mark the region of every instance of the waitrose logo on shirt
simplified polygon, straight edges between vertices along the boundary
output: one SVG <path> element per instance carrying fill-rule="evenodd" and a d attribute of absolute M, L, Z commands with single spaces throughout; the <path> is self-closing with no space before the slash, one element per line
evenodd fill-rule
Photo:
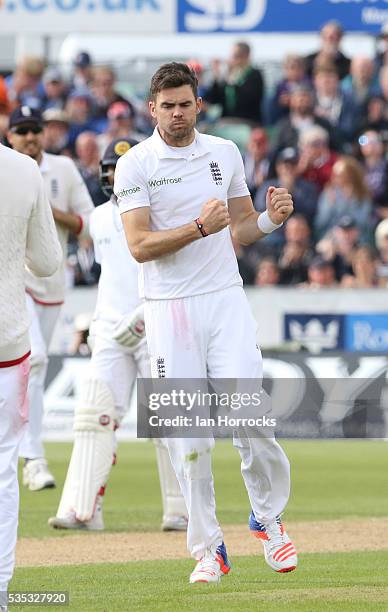
<path fill-rule="evenodd" d="M 182 181 L 182 177 L 170 178 L 162 177 L 164 178 L 156 179 L 152 179 L 148 181 L 148 183 L 151 188 L 154 188 L 166 185 L 181 183 Z"/>
<path fill-rule="evenodd" d="M 140 191 L 140 187 L 138 186 L 134 186 L 134 187 L 123 189 L 117 193 L 117 197 L 120 198 L 134 194 L 139 192 Z"/>

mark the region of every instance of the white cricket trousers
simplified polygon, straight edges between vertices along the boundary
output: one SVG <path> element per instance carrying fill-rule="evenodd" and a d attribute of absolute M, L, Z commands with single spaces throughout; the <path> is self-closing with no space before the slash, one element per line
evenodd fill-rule
<path fill-rule="evenodd" d="M 7 591 L 8 584 L 12 576 L 15 562 L 15 551 L 17 532 L 19 504 L 19 490 L 17 476 L 18 454 L 20 441 L 25 430 L 28 417 L 27 388 L 30 365 L 28 358 L 19 364 L 11 367 L 0 368 L 0 592 Z"/>
<path fill-rule="evenodd" d="M 40 458 L 45 456 L 42 440 L 42 430 L 44 411 L 44 386 L 48 363 L 48 349 L 59 314 L 60 306 L 55 305 L 49 306 L 36 303 L 29 294 L 26 294 L 27 307 L 30 319 L 31 369 L 28 387 L 29 409 L 29 421 L 20 448 L 20 456 L 30 459 Z"/>
<path fill-rule="evenodd" d="M 160 364 L 163 359 L 163 373 L 168 378 L 210 378 L 257 379 L 258 389 L 262 382 L 262 356 L 256 344 L 257 327 L 242 286 L 234 286 L 224 290 L 180 299 L 158 300 L 147 300 L 145 304 L 145 322 L 153 378 L 160 376 Z M 188 549 L 195 559 L 200 559 L 207 549 L 214 550 L 223 540 L 223 535 L 216 517 L 214 488 L 211 464 L 211 450 L 214 445 L 214 438 L 166 438 L 170 456 L 184 496 L 189 515 L 187 538 Z M 240 453 L 242 474 L 256 519 L 261 522 L 271 520 L 283 512 L 289 498 L 290 486 L 290 471 L 288 459 L 279 444 L 271 437 L 248 437 L 235 435 L 233 443 Z"/>
<path fill-rule="evenodd" d="M 104 381 L 110 389 L 114 399 L 115 407 L 119 423 L 121 422 L 128 408 L 131 391 L 136 381 L 138 374 L 143 378 L 150 376 L 148 352 L 146 341 L 142 341 L 134 351 L 120 345 L 114 340 L 92 333 L 90 337 L 90 343 L 93 348 L 89 368 L 89 376 Z"/>

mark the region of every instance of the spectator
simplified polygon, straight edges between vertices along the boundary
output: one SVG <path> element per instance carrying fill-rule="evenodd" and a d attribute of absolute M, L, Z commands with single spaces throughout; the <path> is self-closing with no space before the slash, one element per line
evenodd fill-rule
<path fill-rule="evenodd" d="M 101 124 L 103 127 L 101 131 L 106 128 L 107 122 L 107 113 L 110 106 L 115 102 L 122 102 L 131 107 L 132 115 L 135 116 L 135 110 L 129 101 L 127 100 L 116 91 L 115 86 L 115 81 L 116 79 L 114 71 L 110 66 L 98 66 L 93 68 L 91 88 L 95 103 L 94 108 L 93 116 L 95 119 L 102 120 Z"/>
<path fill-rule="evenodd" d="M 300 156 L 298 166 L 298 172 L 304 179 L 313 183 L 320 192 L 329 180 L 331 176 L 332 168 L 338 157 L 336 153 L 329 149 L 329 136 L 327 131 L 318 125 L 307 129 L 302 133 L 299 142 L 299 146 Z"/>
<path fill-rule="evenodd" d="M 67 97 L 67 87 L 64 79 L 59 69 L 55 67 L 51 67 L 46 70 L 43 76 L 43 85 L 44 91 L 41 109 L 42 111 L 52 108 L 62 110 L 64 109 Z"/>
<path fill-rule="evenodd" d="M 368 98 L 373 94 L 377 93 L 375 79 L 375 67 L 372 59 L 364 56 L 356 56 L 351 59 L 350 73 L 342 82 L 341 84 L 343 91 L 350 95 L 360 110 L 362 110 Z"/>
<path fill-rule="evenodd" d="M 375 58 L 375 65 L 377 73 L 381 67 L 388 64 L 388 21 L 382 27 L 380 35 L 379 34 L 380 43 L 378 46 L 378 51 Z"/>
<path fill-rule="evenodd" d="M 386 147 L 388 144 L 388 101 L 386 101 L 382 95 L 374 95 L 367 100 L 366 107 L 365 116 L 361 118 L 358 126 L 360 134 L 368 130 L 374 130 L 379 132 Z"/>
<path fill-rule="evenodd" d="M 134 122 L 135 118 L 133 107 L 127 103 L 118 101 L 112 104 L 107 111 L 108 123 L 107 130 L 98 136 L 97 141 L 101 157 L 109 144 L 114 140 L 118 138 L 130 138 L 139 141 L 144 139 L 144 135 L 136 131 Z"/>
<path fill-rule="evenodd" d="M 274 94 L 270 97 L 268 105 L 268 119 L 270 124 L 273 124 L 281 118 L 289 114 L 290 106 L 290 93 L 293 86 L 301 84 L 304 86 L 311 86 L 311 82 L 306 75 L 306 67 L 304 58 L 295 54 L 287 54 L 283 63 L 283 78 L 276 86 Z"/>
<path fill-rule="evenodd" d="M 311 261 L 308 267 L 308 280 L 306 284 L 302 285 L 308 288 L 315 289 L 328 288 L 336 286 L 335 272 L 334 267 L 332 262 L 325 260 L 322 256 L 316 255 Z"/>
<path fill-rule="evenodd" d="M 343 276 L 352 274 L 352 261 L 353 253 L 359 242 L 360 236 L 360 230 L 354 220 L 350 216 L 345 216 L 340 219 L 338 223 L 327 236 L 320 241 L 316 246 L 317 252 L 322 255 L 324 259 L 332 261 L 335 269 L 337 280 L 341 280 Z"/>
<path fill-rule="evenodd" d="M 294 214 L 287 222 L 285 226 L 285 244 L 279 257 L 280 279 L 280 284 L 287 285 L 296 285 L 307 281 L 307 272 L 308 266 L 313 256 L 313 251 L 310 244 L 311 232 L 305 217 L 299 214 Z"/>
<path fill-rule="evenodd" d="M 239 270 L 240 275 L 243 281 L 244 285 L 254 285 L 255 273 L 254 269 L 250 263 L 248 257 L 246 256 L 246 252 L 244 248 L 232 238 L 232 241 L 238 264 Z"/>
<path fill-rule="evenodd" d="M 364 245 L 355 249 L 352 254 L 352 275 L 346 275 L 342 278 L 341 285 L 342 287 L 353 288 L 370 288 L 378 286 L 377 267 L 377 254 L 370 246 Z"/>
<path fill-rule="evenodd" d="M 256 270 L 255 281 L 254 285 L 261 287 L 266 287 L 275 286 L 279 284 L 280 277 L 280 273 L 278 265 L 275 259 L 271 257 L 264 257 L 258 264 Z"/>
<path fill-rule="evenodd" d="M 93 286 L 97 284 L 100 276 L 100 265 L 95 261 L 93 245 L 93 241 L 87 237 L 79 238 L 74 254 L 68 256 L 67 262 L 73 271 L 73 281 L 75 286 Z"/>
<path fill-rule="evenodd" d="M 213 62 L 213 80 L 205 96 L 205 101 L 211 104 L 220 104 L 222 109 L 222 117 L 231 117 L 254 122 L 260 124 L 262 120 L 262 105 L 264 93 L 264 83 L 261 71 L 253 67 L 251 63 L 249 44 L 239 41 L 233 48 L 228 64 L 228 70 L 224 79 L 219 72 L 221 67 L 218 59 Z"/>
<path fill-rule="evenodd" d="M 69 121 L 65 111 L 59 109 L 51 108 L 44 111 L 43 116 L 44 125 L 43 142 L 43 148 L 47 153 L 56 154 L 54 155 L 63 154 L 71 155 L 68 148 L 69 142 Z"/>
<path fill-rule="evenodd" d="M 369 130 L 360 136 L 359 142 L 365 174 L 365 179 L 374 204 L 376 208 L 376 212 L 378 216 L 383 218 L 388 217 L 388 162 L 385 158 L 384 144 L 379 133 L 373 130 Z"/>
<path fill-rule="evenodd" d="M 316 212 L 318 192 L 316 188 L 313 184 L 298 176 L 297 166 L 298 162 L 298 154 L 296 149 L 289 147 L 280 151 L 277 156 L 275 165 L 277 178 L 265 181 L 257 193 L 254 202 L 255 208 L 260 212 L 264 211 L 266 207 L 266 194 L 269 186 L 284 187 L 292 194 L 295 210 L 305 217 L 310 226 L 312 224 Z M 270 241 L 274 240 L 276 235 L 276 241 L 283 237 L 283 231 L 279 230 L 271 235 L 265 240 Z"/>
<path fill-rule="evenodd" d="M 74 71 L 73 69 L 72 89 L 89 88 L 92 80 L 92 61 L 90 55 L 84 51 L 80 51 L 76 56 L 73 63 Z"/>
<path fill-rule="evenodd" d="M 44 94 L 43 86 L 41 81 L 45 66 L 43 61 L 39 57 L 31 56 L 25 56 L 17 65 L 13 74 L 6 78 L 6 82 L 8 90 L 8 97 L 13 107 L 19 105 L 25 105 L 35 109 L 40 109 L 41 107 Z"/>
<path fill-rule="evenodd" d="M 262 185 L 263 181 L 267 178 L 269 169 L 269 145 L 267 133 L 263 128 L 254 128 L 251 132 L 247 147 L 247 150 L 244 156 L 244 165 L 247 184 L 253 200 L 258 189 Z"/>
<path fill-rule="evenodd" d="M 91 117 L 92 113 L 93 101 L 88 90 L 84 88 L 82 89 L 73 90 L 70 94 L 67 101 L 65 109 L 67 115 L 69 119 L 69 145 L 73 151 L 74 150 L 75 142 L 79 134 L 84 131 L 89 131 L 98 132 L 96 124 Z"/>
<path fill-rule="evenodd" d="M 340 46 L 343 35 L 343 31 L 341 26 L 336 20 L 331 20 L 324 24 L 320 32 L 321 45 L 318 51 L 306 57 L 306 69 L 308 76 L 312 77 L 315 67 L 321 63 L 333 63 L 336 67 L 338 75 L 341 80 L 349 74 L 350 66 L 350 59 L 345 56 L 340 50 Z"/>
<path fill-rule="evenodd" d="M 362 241 L 369 241 L 372 223 L 372 209 L 371 200 L 366 183 L 362 166 L 357 160 L 349 156 L 344 156 L 334 163 L 330 184 L 324 189 L 319 198 L 317 213 L 314 225 L 317 239 L 323 238 L 332 228 L 336 226 L 341 218 L 346 215 L 351 217 L 360 229 Z"/>
<path fill-rule="evenodd" d="M 379 286 L 388 287 L 388 219 L 385 219 L 379 223 L 375 231 L 375 238 L 376 246 L 378 250 L 379 254 L 379 261 L 377 265 L 377 274 L 379 281 Z"/>
<path fill-rule="evenodd" d="M 316 116 L 326 119 L 335 130 L 342 147 L 340 148 L 345 149 L 345 144 L 352 141 L 358 121 L 357 116 L 358 109 L 349 93 L 343 91 L 340 86 L 337 72 L 334 64 L 321 64 L 316 67 L 314 71 L 314 84 L 316 96 L 314 111 Z"/>
<path fill-rule="evenodd" d="M 4 79 L 0 75 L 0 143 L 1 143 L 5 135 L 8 128 L 8 118 L 11 108 L 8 97 L 7 87 Z"/>
<path fill-rule="evenodd" d="M 338 148 L 338 144 L 332 128 L 329 122 L 324 118 L 319 117 L 314 114 L 314 92 L 310 87 L 301 84 L 292 88 L 290 92 L 290 112 L 289 116 L 280 120 L 276 125 L 277 135 L 275 139 L 274 148 L 275 152 L 288 147 L 292 147 L 297 148 L 299 139 L 305 130 L 317 125 L 322 127 L 329 133 L 329 140 L 331 148 Z"/>
<path fill-rule="evenodd" d="M 107 198 L 103 192 L 100 185 L 99 170 L 100 157 L 96 135 L 94 132 L 86 131 L 78 135 L 75 145 L 75 149 L 78 160 L 77 165 L 83 179 L 86 184 L 87 188 L 95 206 L 97 206 L 105 202 Z"/>

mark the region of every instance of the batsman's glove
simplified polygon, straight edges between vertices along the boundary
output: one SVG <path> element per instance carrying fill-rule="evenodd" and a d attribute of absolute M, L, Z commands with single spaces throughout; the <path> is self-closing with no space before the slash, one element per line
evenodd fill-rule
<path fill-rule="evenodd" d="M 144 312 L 143 305 L 141 305 L 129 314 L 124 316 L 117 324 L 114 330 L 113 339 L 123 346 L 135 350 L 141 341 L 145 336 Z"/>

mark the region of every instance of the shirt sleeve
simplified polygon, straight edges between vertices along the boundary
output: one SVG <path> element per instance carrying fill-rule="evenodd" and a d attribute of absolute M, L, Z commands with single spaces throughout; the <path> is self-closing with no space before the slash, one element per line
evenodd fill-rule
<path fill-rule="evenodd" d="M 89 218 L 89 233 L 91 238 L 93 242 L 94 257 L 95 261 L 99 264 L 101 264 L 101 260 L 100 251 L 97 240 L 96 241 L 95 230 L 95 226 L 97 221 L 96 216 L 96 208 L 92 213 Z"/>
<path fill-rule="evenodd" d="M 53 275 L 57 270 L 63 258 L 63 254 L 61 246 L 59 242 L 51 208 L 45 190 L 44 183 L 37 165 L 35 164 L 33 180 L 35 181 L 36 193 L 33 204 L 32 213 L 29 220 L 26 241 L 26 254 L 25 258 L 27 267 L 37 276 L 42 277 L 47 277 Z"/>
<path fill-rule="evenodd" d="M 119 210 L 120 214 L 138 208 L 150 206 L 149 194 L 146 179 L 136 158 L 129 152 L 119 159 L 116 166 L 114 184 L 114 192 L 118 200 Z"/>
<path fill-rule="evenodd" d="M 80 228 L 77 235 L 88 235 L 89 231 L 89 218 L 94 209 L 94 205 L 84 181 L 74 162 L 70 159 L 71 166 L 71 179 L 70 204 L 71 212 L 78 216 L 80 219 Z"/>
<path fill-rule="evenodd" d="M 227 200 L 234 198 L 246 196 L 250 195 L 246 180 L 244 167 L 242 157 L 237 147 L 233 142 L 233 149 L 232 156 L 234 153 L 234 168 L 232 177 L 227 194 Z"/>

